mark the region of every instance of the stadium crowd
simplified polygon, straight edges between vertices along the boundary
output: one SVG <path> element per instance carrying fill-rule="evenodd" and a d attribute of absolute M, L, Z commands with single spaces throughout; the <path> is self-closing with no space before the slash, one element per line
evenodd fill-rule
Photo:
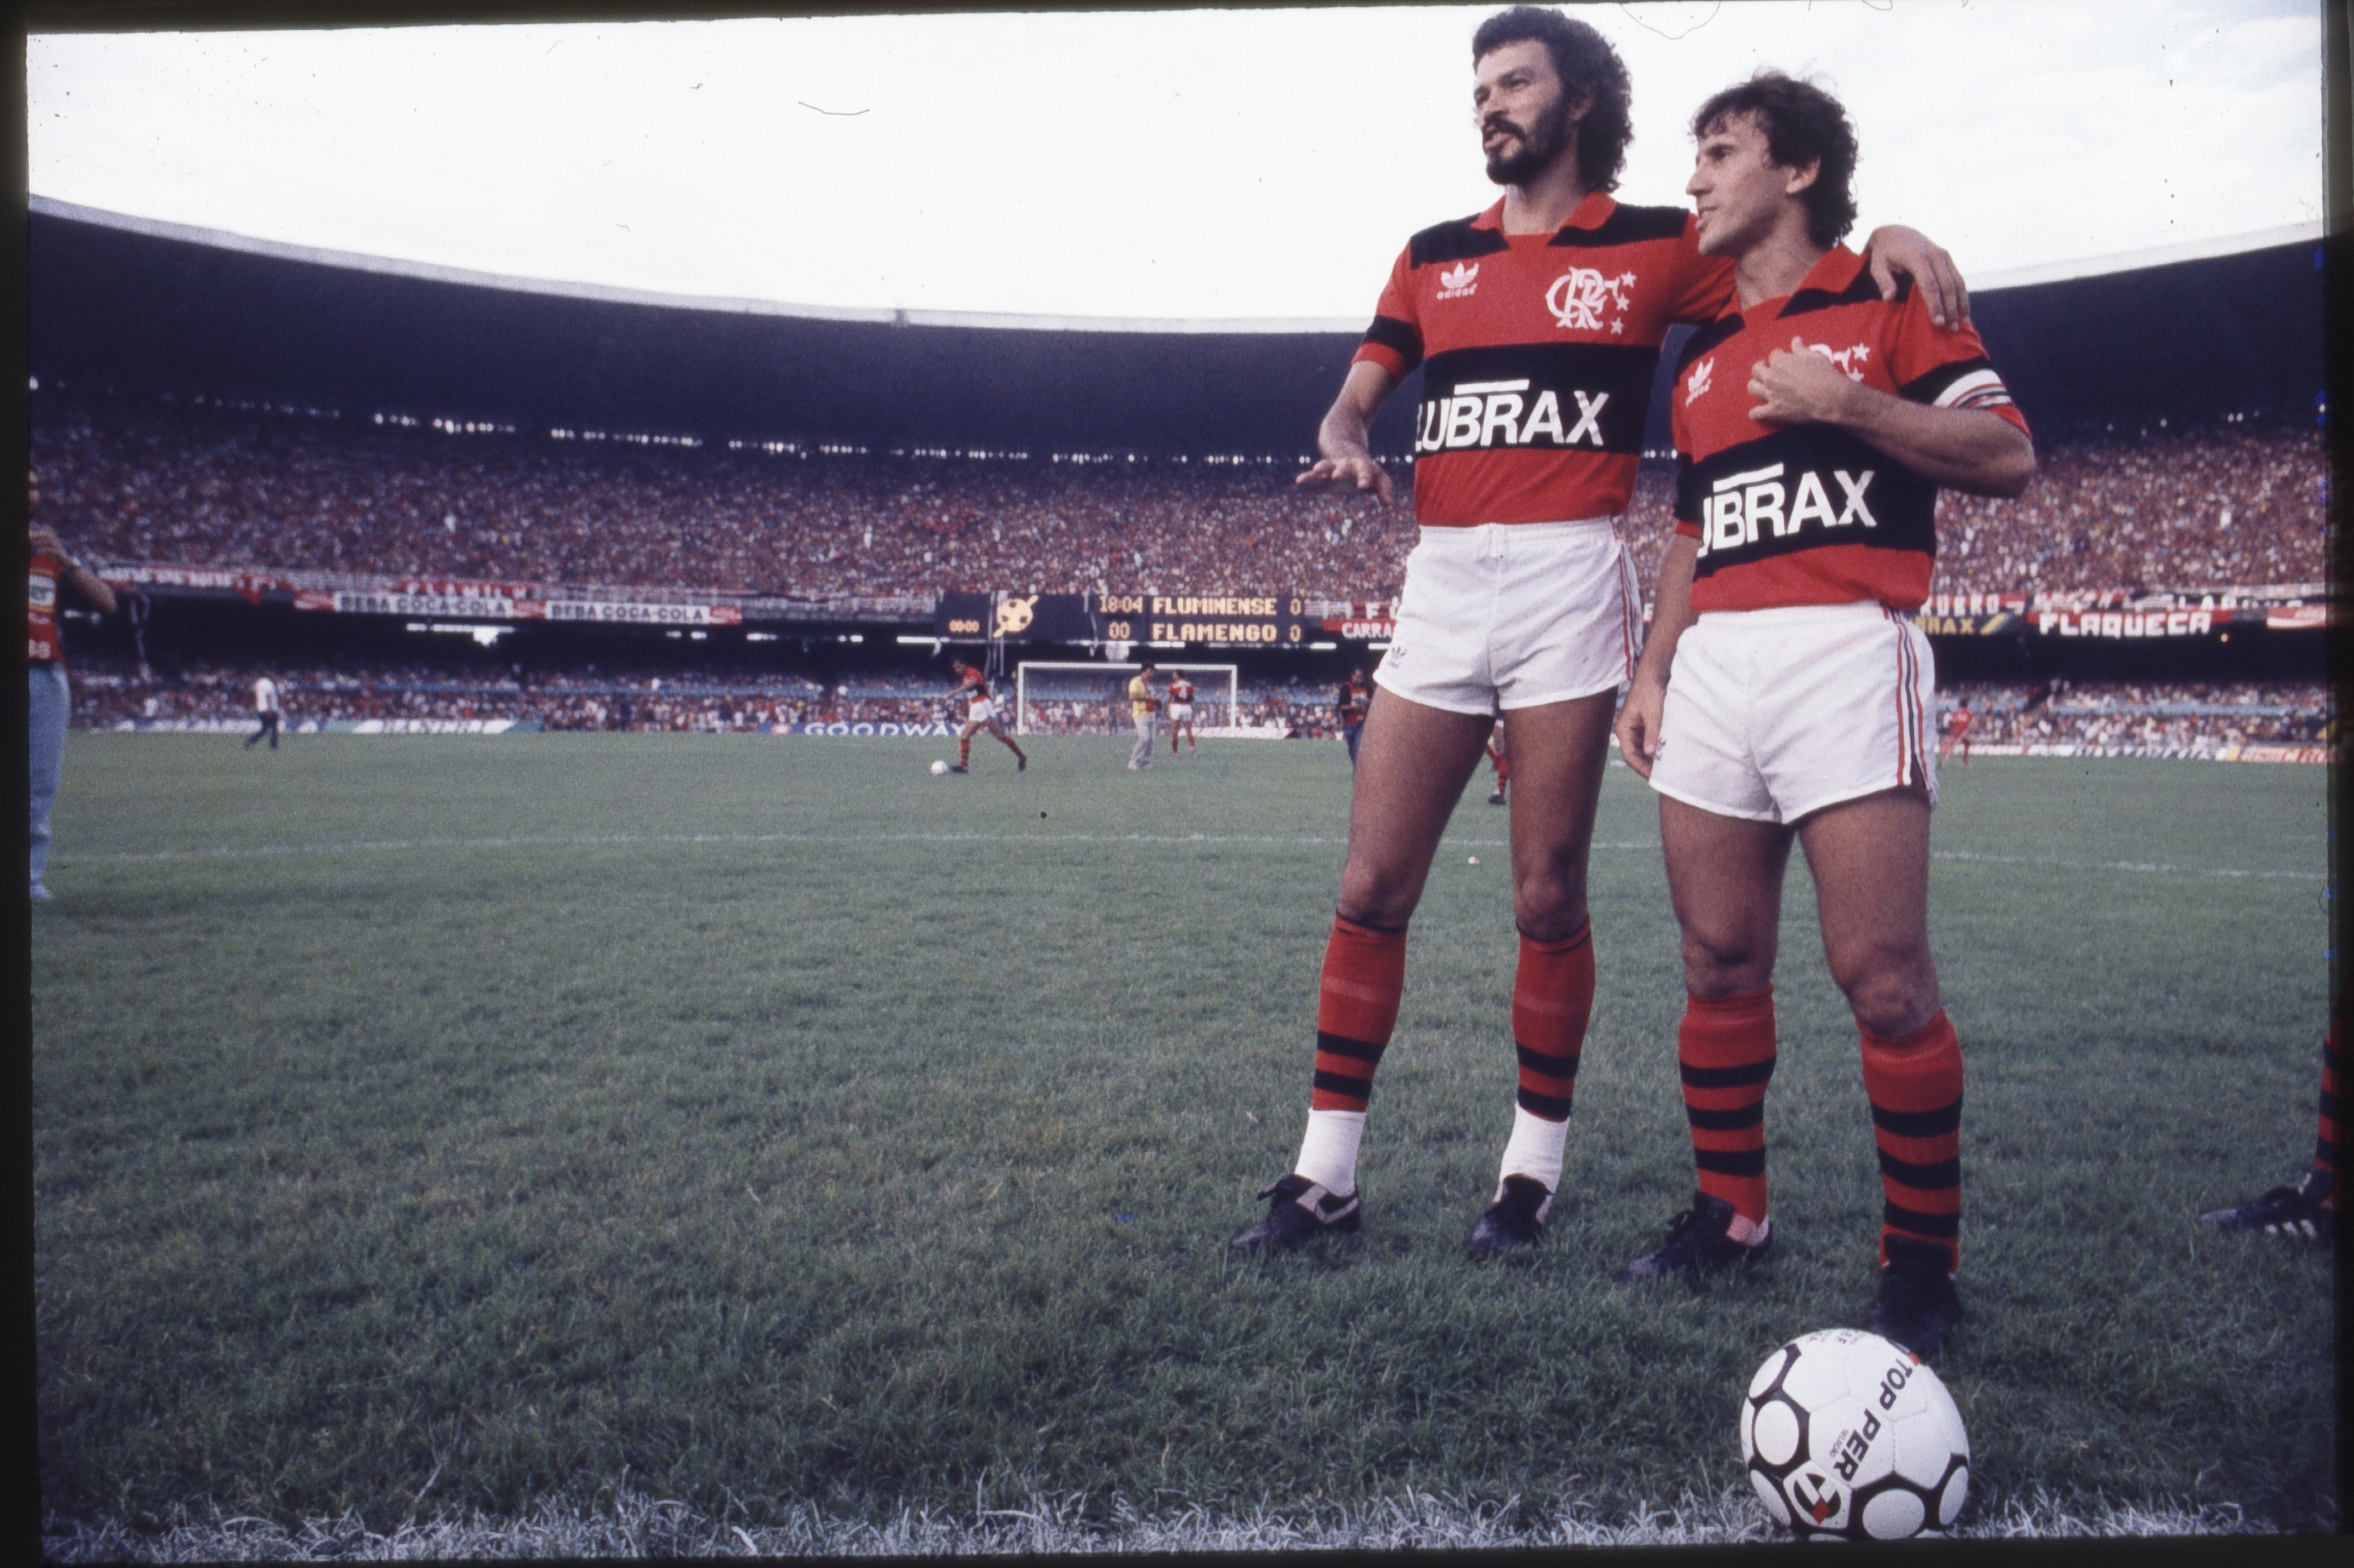
<path fill-rule="evenodd" d="M 1285 464 L 824 455 L 599 442 L 533 434 L 454 435 L 413 426 L 42 394 L 35 397 L 31 461 L 40 497 L 37 516 L 95 559 L 593 586 L 655 586 L 826 598 L 969 590 L 1306 593 L 1363 602 L 1394 597 L 1413 537 L 1410 506 L 1386 514 L 1371 498 L 1301 493 Z M 1944 496 L 1937 593 L 2188 588 L 2318 583 L 2325 577 L 2324 445 L 2315 430 L 2227 425 L 2044 442 L 2038 478 L 2017 502 Z M 1626 527 L 1644 583 L 1649 583 L 1672 523 L 1672 471 L 1647 464 Z"/>
<path fill-rule="evenodd" d="M 119 658 L 80 655 L 74 661 L 74 723 L 83 728 L 251 724 L 253 681 L 266 672 L 277 682 L 289 726 L 360 720 L 508 721 L 551 730 L 748 731 L 807 724 L 959 725 L 963 705 L 949 700 L 946 679 L 885 671 L 854 672 L 830 682 L 801 673 L 731 668 L 540 672 L 512 665 L 504 672 L 417 663 L 333 668 L 231 667 L 197 663 L 161 671 Z M 1295 680 L 1243 683 L 1238 690 L 1239 722 L 1313 738 L 1337 734 L 1330 683 Z M 1055 700 L 1034 705 L 1031 733 L 1117 733 L 1128 730 L 1124 683 L 1108 677 L 1099 701 Z M 1204 726 L 1228 724 L 1222 695 L 1205 690 L 1200 705 Z M 1000 686 L 1010 728 L 1013 702 Z"/>
<path fill-rule="evenodd" d="M 963 715 L 941 680 L 887 670 L 851 673 L 830 682 L 800 673 L 713 667 L 701 670 L 461 671 L 425 663 L 364 668 L 270 669 L 192 665 L 165 675 L 118 659 L 90 658 L 75 662 L 75 723 L 84 728 L 137 727 L 141 723 L 250 724 L 252 680 L 266 672 L 277 679 L 290 726 L 363 719 L 506 720 L 554 730 L 748 731 L 810 723 L 958 725 Z M 1970 707 L 1972 745 L 2063 745 L 2205 753 L 2249 743 L 2327 744 L 2333 731 L 2327 684 L 2076 684 L 2056 680 L 2034 684 L 1961 683 L 1940 692 L 1940 728 L 1958 705 Z M 1308 739 L 1338 736 L 1331 683 L 1245 678 L 1238 686 L 1239 722 Z M 1128 729 L 1124 686 L 1108 677 L 1099 700 L 1057 696 L 1031 705 L 1029 734 L 1119 734 Z M 1222 693 L 1205 685 L 1199 700 L 1204 726 L 1226 724 Z M 1013 705 L 1001 687 L 1009 726 Z"/>

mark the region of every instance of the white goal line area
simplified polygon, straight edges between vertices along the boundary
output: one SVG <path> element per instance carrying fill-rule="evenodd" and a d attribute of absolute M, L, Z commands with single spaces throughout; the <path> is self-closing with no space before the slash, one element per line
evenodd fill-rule
<path fill-rule="evenodd" d="M 209 846 L 173 850 L 52 853 L 52 864 L 130 864 L 260 856 L 354 855 L 424 852 L 624 847 L 635 845 L 740 846 L 769 844 L 843 848 L 864 844 L 1050 845 L 1237 845 L 1311 849 L 1346 846 L 1346 835 L 1259 835 L 1204 833 L 1030 832 L 903 832 L 832 833 L 771 832 L 724 833 L 598 833 L 434 838 Z M 2327 873 L 2186 866 L 2158 863 L 2073 861 L 2051 857 L 1993 854 L 1964 851 L 1932 851 L 1932 859 L 1977 865 L 2241 880 L 2327 881 Z M 1441 850 L 1507 850 L 1504 838 L 1446 836 Z M 1658 841 L 1595 841 L 1592 851 L 1659 853 Z"/>
<path fill-rule="evenodd" d="M 1056 733 L 1120 733 L 1132 726 L 1127 683 L 1145 666 L 1141 662 L 1023 661 L 1016 664 L 1015 733 L 1022 735 Z M 1257 737 L 1262 730 L 1239 723 L 1239 665 L 1229 663 L 1153 662 L 1160 675 L 1182 673 L 1195 678 L 1193 732 L 1203 738 Z M 1157 686 L 1162 725 L 1169 723 L 1166 682 Z M 1283 734 L 1282 726 L 1271 726 L 1273 735 Z"/>

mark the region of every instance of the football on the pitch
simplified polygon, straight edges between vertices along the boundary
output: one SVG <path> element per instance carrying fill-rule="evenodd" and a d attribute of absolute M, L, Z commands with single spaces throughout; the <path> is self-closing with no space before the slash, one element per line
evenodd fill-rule
<path fill-rule="evenodd" d="M 930 765 L 930 772 L 936 776 L 946 776 L 950 770 L 950 766 L 943 759 L 935 759 Z"/>
<path fill-rule="evenodd" d="M 1843 1328 L 1807 1334 L 1776 1351 L 1757 1372 L 1742 1404 L 1738 1433 L 1746 1469 L 1769 1517 L 1803 1536 L 1893 1541 L 1951 1528 L 1967 1498 L 1969 1454 L 1967 1435 L 1954 1401 L 1934 1372 L 1908 1351 L 1880 1336 Z"/>

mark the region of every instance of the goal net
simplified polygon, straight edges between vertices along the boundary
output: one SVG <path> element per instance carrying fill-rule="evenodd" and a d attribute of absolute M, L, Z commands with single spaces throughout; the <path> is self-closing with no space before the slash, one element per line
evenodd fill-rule
<path fill-rule="evenodd" d="M 1020 734 L 1129 734 L 1134 730 L 1128 702 L 1128 683 L 1142 667 L 1140 663 L 1027 662 L 1016 669 L 1016 732 Z M 1238 666 L 1232 664 L 1155 663 L 1161 676 L 1183 673 L 1195 684 L 1193 728 L 1200 736 L 1257 733 L 1240 726 Z M 1163 702 L 1161 720 L 1167 726 L 1167 682 L 1156 683 Z"/>

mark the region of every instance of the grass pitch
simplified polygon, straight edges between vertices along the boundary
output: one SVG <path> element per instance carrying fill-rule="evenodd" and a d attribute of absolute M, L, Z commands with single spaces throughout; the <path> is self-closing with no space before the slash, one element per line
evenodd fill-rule
<path fill-rule="evenodd" d="M 33 1098 L 41 1483 L 59 1520 L 135 1531 L 195 1510 L 391 1528 L 468 1510 L 523 1519 L 548 1497 L 663 1497 L 738 1521 L 973 1518 L 1052 1495 L 1071 1520 L 1352 1517 L 1443 1497 L 1490 1520 L 1617 1519 L 1739 1487 L 1736 1397 L 1773 1346 L 1868 1306 L 1879 1191 L 1851 1027 L 1823 969 L 1803 863 L 1795 855 L 1779 988 L 1783 1053 L 1767 1114 L 1780 1256 L 1710 1289 L 1614 1284 L 1691 1187 L 1672 1046 L 1681 998 L 1650 795 L 1613 768 L 1593 864 L 1601 983 L 1552 1232 L 1532 1257 L 1473 1266 L 1461 1242 L 1492 1186 L 1513 1098 L 1506 1012 L 1513 956 L 1502 821 L 1476 778 L 1416 920 L 1400 1026 L 1380 1077 L 1362 1165 L 1366 1231 L 1319 1255 L 1235 1262 L 1224 1246 L 1295 1152 L 1305 1107 L 1315 978 L 1344 846 L 1348 764 L 1338 745 L 1233 742 L 1129 775 L 1126 739 L 1038 738 L 1027 774 L 984 740 L 969 778 L 926 773 L 943 742 L 713 736 L 298 737 L 272 755 L 217 736 L 74 735 L 57 816 L 56 903 L 32 911 Z M 2335 1526 L 2332 1306 L 2327 1255 L 2196 1227 L 2194 1214 L 2296 1175 L 2310 1156 L 2325 991 L 2324 770 L 2135 760 L 1999 759 L 1948 772 L 1937 827 L 1932 932 L 1970 1072 L 1965 1133 L 1965 1325 L 1938 1363 L 1970 1426 L 1978 1519 L 2057 1497 L 2099 1510 L 2226 1510 L 2285 1530 Z"/>

